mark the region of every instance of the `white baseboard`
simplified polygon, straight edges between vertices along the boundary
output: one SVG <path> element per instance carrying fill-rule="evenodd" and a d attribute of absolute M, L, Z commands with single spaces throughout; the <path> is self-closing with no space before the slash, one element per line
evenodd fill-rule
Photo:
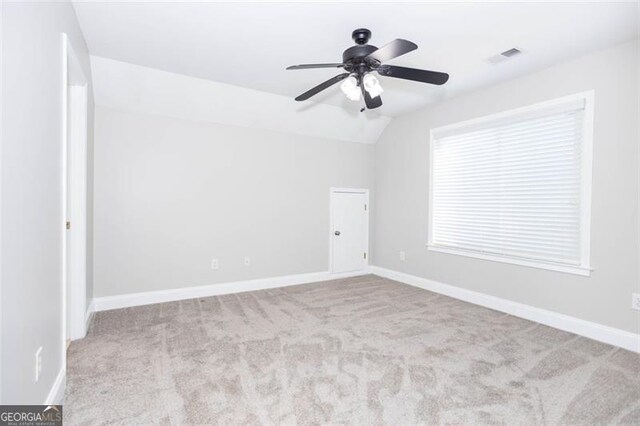
<path fill-rule="evenodd" d="M 363 275 L 370 273 L 367 270 L 349 273 L 333 274 L 327 271 L 250 280 L 191 287 L 155 291 L 94 298 L 91 304 L 96 312 L 129 307 L 182 300 L 228 294 L 282 287 Z"/>
<path fill-rule="evenodd" d="M 85 315 L 85 334 L 88 329 L 92 318 L 95 311 L 95 301 L 93 298 L 87 307 Z"/>
<path fill-rule="evenodd" d="M 65 390 L 66 378 L 66 371 L 64 367 L 60 369 L 60 370 L 55 380 L 45 401 L 43 405 L 58 405 L 63 403 Z"/>
<path fill-rule="evenodd" d="M 619 329 L 580 319 L 566 315 L 492 296 L 416 276 L 376 266 L 369 266 L 371 273 L 380 276 L 478 305 L 496 310 L 582 336 L 613 345 L 635 352 L 640 353 L 640 335 Z"/>

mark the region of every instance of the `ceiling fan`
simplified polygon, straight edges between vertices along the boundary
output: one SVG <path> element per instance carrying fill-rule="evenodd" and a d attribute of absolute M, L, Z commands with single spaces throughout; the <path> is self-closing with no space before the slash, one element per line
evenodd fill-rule
<path fill-rule="evenodd" d="M 373 74 L 373 70 L 384 77 L 391 77 L 438 85 L 442 85 L 447 82 L 449 75 L 445 73 L 383 64 L 387 61 L 417 49 L 417 45 L 409 41 L 401 39 L 396 39 L 380 48 L 367 44 L 371 36 L 371 31 L 364 28 L 353 30 L 352 37 L 356 44 L 343 52 L 343 63 L 306 64 L 289 66 L 287 70 L 322 68 L 342 68 L 346 71 L 318 85 L 295 98 L 296 102 L 306 100 L 342 80 L 341 89 L 350 100 L 359 101 L 361 96 L 364 97 L 366 108 L 370 109 L 379 108 L 383 104 L 380 96 L 383 90 L 377 78 Z"/>

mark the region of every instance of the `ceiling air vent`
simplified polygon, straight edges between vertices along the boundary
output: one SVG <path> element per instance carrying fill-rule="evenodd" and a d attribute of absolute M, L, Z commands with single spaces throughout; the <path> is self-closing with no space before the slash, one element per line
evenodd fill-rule
<path fill-rule="evenodd" d="M 508 58 L 512 57 L 521 53 L 522 53 L 519 49 L 515 48 L 512 48 L 505 51 L 500 54 L 501 55 Z"/>
<path fill-rule="evenodd" d="M 514 47 L 514 48 L 509 49 L 502 52 L 487 59 L 488 62 L 493 64 L 497 64 L 505 61 L 523 53 L 520 49 Z"/>

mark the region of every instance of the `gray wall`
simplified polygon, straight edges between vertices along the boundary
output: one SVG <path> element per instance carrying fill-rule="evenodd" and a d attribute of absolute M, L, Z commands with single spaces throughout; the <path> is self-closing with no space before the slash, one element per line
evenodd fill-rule
<path fill-rule="evenodd" d="M 67 33 L 87 77 L 91 77 L 87 49 L 70 3 L 20 3 L 2 2 L 2 142 L 1 175 L 2 192 L 1 260 L 2 300 L 1 311 L 2 403 L 39 404 L 44 402 L 62 365 L 62 330 L 63 324 L 61 266 L 61 236 L 64 220 L 62 216 L 62 141 L 61 137 L 62 115 L 62 51 L 61 32 Z M 43 347 L 43 368 L 40 382 L 34 383 L 34 355 L 39 346 Z M 90 87 L 89 112 L 89 151 L 92 144 L 93 100 Z M 88 269 L 89 280 L 92 272 Z"/>
<path fill-rule="evenodd" d="M 372 188 L 374 145 L 345 142 L 120 111 L 99 107 L 96 111 L 95 146 L 95 223 L 94 248 L 95 297 L 323 271 L 328 270 L 329 188 L 333 186 Z M 211 258 L 219 258 L 220 269 L 216 271 L 210 269 Z M 243 265 L 244 256 L 251 256 L 251 266 Z"/>
<path fill-rule="evenodd" d="M 639 332 L 640 313 L 631 309 L 631 292 L 639 291 L 638 262 L 638 189 L 639 91 L 638 82 L 639 44 L 634 42 L 606 50 L 440 104 L 393 120 L 376 145 L 376 182 L 373 264 L 407 273 L 634 332 Z M 591 246 L 593 274 L 590 278 L 538 269 L 427 251 L 428 146 L 429 129 L 591 89 L 595 89 L 595 122 L 594 126 L 592 228 Z M 406 251 L 406 261 L 399 261 L 399 251 Z"/>

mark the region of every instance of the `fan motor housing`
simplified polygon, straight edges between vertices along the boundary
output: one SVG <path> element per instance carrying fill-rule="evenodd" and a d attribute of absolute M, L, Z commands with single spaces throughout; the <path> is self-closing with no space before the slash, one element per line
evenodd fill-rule
<path fill-rule="evenodd" d="M 365 57 L 371 53 L 377 50 L 376 46 L 365 44 L 353 46 L 347 49 L 343 53 L 343 63 L 348 64 L 353 64 L 355 65 L 363 62 Z"/>

